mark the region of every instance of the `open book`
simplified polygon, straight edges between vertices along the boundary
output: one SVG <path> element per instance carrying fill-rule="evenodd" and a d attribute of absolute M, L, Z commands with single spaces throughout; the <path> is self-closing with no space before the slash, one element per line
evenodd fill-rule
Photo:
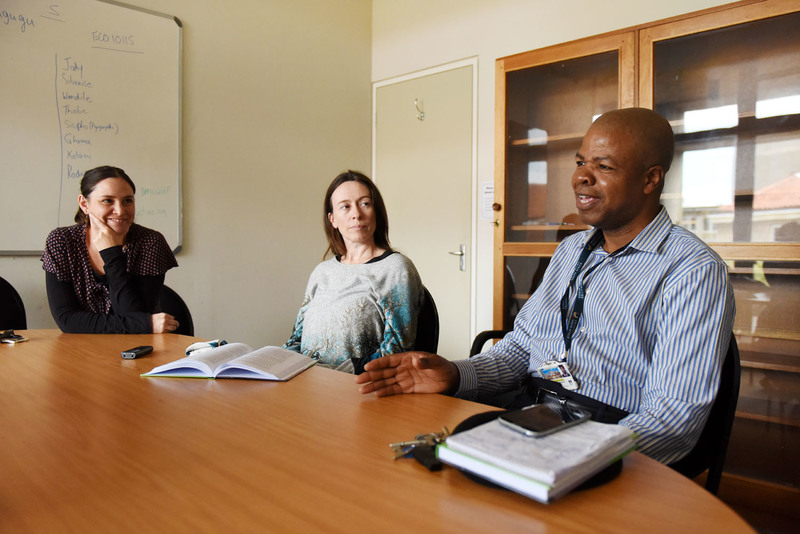
<path fill-rule="evenodd" d="M 537 438 L 527 436 L 503 425 L 496 419 L 449 437 L 437 449 L 437 455 L 441 461 L 477 475 L 499 485 L 545 503 L 568 492 L 635 448 L 634 433 L 624 426 L 587 421 L 552 434 Z"/>
<path fill-rule="evenodd" d="M 315 364 L 315 360 L 304 355 L 280 347 L 268 346 L 254 351 L 251 347 L 241 343 L 231 343 L 218 347 L 194 352 L 189 356 L 157 367 L 141 376 L 150 377 L 224 378 L 237 378 L 286 381 Z"/>

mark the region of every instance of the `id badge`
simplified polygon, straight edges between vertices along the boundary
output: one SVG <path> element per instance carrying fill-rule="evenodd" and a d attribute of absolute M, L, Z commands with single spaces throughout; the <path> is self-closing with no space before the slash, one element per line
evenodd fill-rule
<path fill-rule="evenodd" d="M 552 360 L 547 362 L 537 370 L 542 378 L 559 383 L 566 389 L 571 390 L 575 390 L 579 387 L 577 382 L 571 373 L 566 362 L 556 361 Z"/>

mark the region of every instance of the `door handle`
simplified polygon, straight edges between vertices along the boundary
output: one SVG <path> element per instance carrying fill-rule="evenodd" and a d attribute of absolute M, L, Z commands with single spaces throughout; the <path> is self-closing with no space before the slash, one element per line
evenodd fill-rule
<path fill-rule="evenodd" d="M 450 251 L 448 252 L 450 255 L 459 256 L 459 271 L 466 271 L 466 245 L 461 244 L 458 251 Z"/>

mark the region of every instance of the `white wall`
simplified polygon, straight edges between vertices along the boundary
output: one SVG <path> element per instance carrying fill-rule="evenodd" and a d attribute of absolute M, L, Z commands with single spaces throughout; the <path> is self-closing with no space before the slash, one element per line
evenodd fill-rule
<path fill-rule="evenodd" d="M 183 295 L 194 315 L 198 337 L 226 337 L 256 345 L 281 343 L 288 336 L 308 275 L 325 248 L 319 207 L 325 187 L 335 174 L 346 167 L 370 170 L 370 83 L 468 57 L 479 57 L 478 128 L 478 183 L 493 180 L 494 76 L 495 58 L 726 3 L 718 0 L 674 0 L 665 3 L 636 0 L 558 0 L 235 0 L 125 0 L 129 4 L 177 16 L 184 24 L 183 87 L 183 164 L 184 246 L 178 257 L 180 267 L 167 274 L 167 283 Z M 26 304 L 30 328 L 55 328 L 47 306 L 39 257 L 0 257 L 0 274 L 18 288 Z M 478 221 L 478 329 L 491 327 L 492 285 L 492 231 L 488 221 Z"/>
<path fill-rule="evenodd" d="M 288 338 L 310 270 L 319 261 L 326 246 L 321 224 L 322 199 L 327 185 L 339 171 L 352 167 L 369 172 L 371 154 L 370 135 L 371 90 L 370 76 L 371 4 L 369 0 L 124 0 L 129 4 L 177 16 L 183 23 L 184 50 L 183 57 L 183 250 L 177 257 L 180 267 L 167 273 L 167 282 L 185 298 L 193 314 L 198 337 L 222 337 L 255 345 L 280 344 Z M 27 309 L 29 328 L 55 328 L 46 300 L 43 271 L 38 257 L 0 257 L 0 274 L 20 290 Z"/>
<path fill-rule="evenodd" d="M 477 182 L 493 181 L 494 164 L 494 91 L 495 62 L 497 58 L 728 3 L 723 0 L 674 0 L 667 2 L 632 0 L 559 0 L 373 0 L 372 37 L 372 82 L 384 80 L 470 57 L 478 57 L 478 127 Z M 477 331 L 492 328 L 492 248 L 493 236 L 491 222 L 479 220 L 475 222 L 477 229 Z"/>

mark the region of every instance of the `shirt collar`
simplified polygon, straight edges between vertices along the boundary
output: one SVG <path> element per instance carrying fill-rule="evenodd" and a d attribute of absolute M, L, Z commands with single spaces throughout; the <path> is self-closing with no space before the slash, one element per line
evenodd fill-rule
<path fill-rule="evenodd" d="M 670 217 L 665 208 L 662 205 L 660 211 L 652 221 L 631 241 L 627 247 L 646 252 L 656 253 L 669 234 L 674 225 Z M 584 241 L 584 245 L 588 242 L 595 233 L 601 230 L 595 229 L 586 233 Z"/>

